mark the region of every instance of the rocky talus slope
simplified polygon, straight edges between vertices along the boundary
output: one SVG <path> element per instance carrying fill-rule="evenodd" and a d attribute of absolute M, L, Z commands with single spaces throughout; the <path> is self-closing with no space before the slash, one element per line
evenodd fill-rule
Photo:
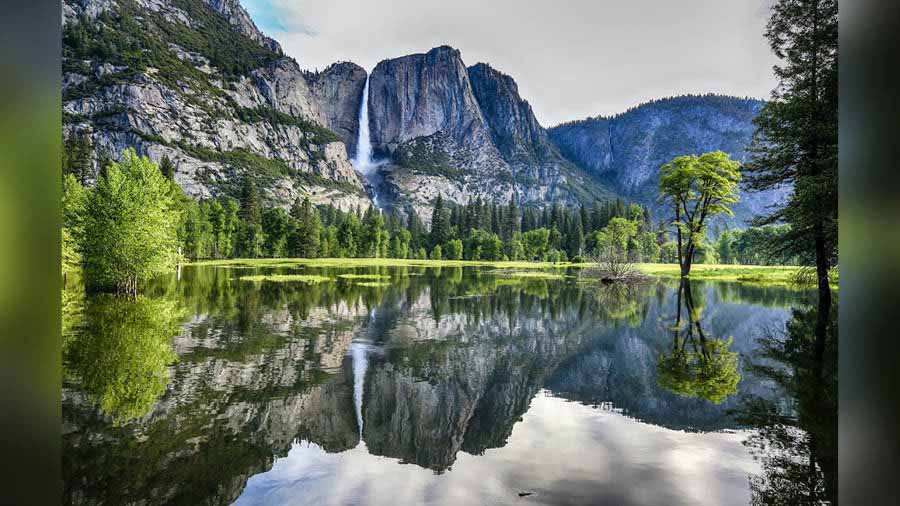
<path fill-rule="evenodd" d="M 261 33 L 237 0 L 65 0 L 63 4 L 63 73 L 62 80 L 64 135 L 82 131 L 90 136 L 95 152 L 95 168 L 101 158 L 117 159 L 129 146 L 157 162 L 167 155 L 176 167 L 176 181 L 193 198 L 236 193 L 245 174 L 255 178 L 270 201 L 287 207 L 298 196 L 310 196 L 316 203 L 330 203 L 345 209 L 370 206 L 361 181 L 350 164 L 345 142 L 355 138 L 355 117 L 366 72 L 353 64 L 337 64 L 320 73 L 304 72 L 294 59 L 284 56 L 278 43 Z"/>

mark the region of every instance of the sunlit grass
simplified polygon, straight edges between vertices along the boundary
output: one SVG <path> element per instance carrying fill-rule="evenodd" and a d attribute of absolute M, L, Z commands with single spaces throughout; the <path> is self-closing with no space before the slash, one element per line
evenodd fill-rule
<path fill-rule="evenodd" d="M 246 281 L 260 282 L 264 281 L 269 282 L 300 282 L 308 284 L 316 284 L 329 281 L 332 281 L 332 278 L 316 275 L 282 274 L 270 274 L 266 275 L 257 275 L 241 276 L 240 279 Z"/>
<path fill-rule="evenodd" d="M 541 271 L 527 271 L 505 270 L 498 270 L 491 273 L 500 275 L 506 278 L 517 279 L 562 279 L 566 276 L 560 273 Z"/>
<path fill-rule="evenodd" d="M 691 269 L 690 279 L 702 280 L 732 281 L 762 284 L 777 284 L 792 285 L 797 284 L 798 276 L 802 267 L 791 266 L 724 265 L 716 264 L 694 264 Z M 659 277 L 680 277 L 680 267 L 676 264 L 645 264 L 635 264 L 638 271 L 649 275 Z M 832 285 L 837 288 L 837 271 L 832 277 Z"/>
<path fill-rule="evenodd" d="M 459 266 L 484 266 L 509 269 L 542 269 L 574 266 L 580 264 L 564 263 L 513 261 L 479 261 L 457 260 L 426 260 L 379 258 L 329 258 L 313 259 L 291 258 L 257 258 L 247 259 L 201 260 L 188 265 L 228 267 L 229 266 L 274 267 L 291 267 L 300 266 L 323 267 L 376 267 L 409 266 L 432 267 Z"/>
<path fill-rule="evenodd" d="M 382 281 L 389 280 L 390 276 L 386 275 L 376 274 L 356 274 L 351 273 L 347 274 L 339 274 L 337 277 L 339 278 L 353 280 L 361 280 Z"/>
<path fill-rule="evenodd" d="M 386 282 L 368 281 L 360 282 L 356 283 L 356 286 L 375 288 L 381 288 L 390 286 L 390 283 Z"/>

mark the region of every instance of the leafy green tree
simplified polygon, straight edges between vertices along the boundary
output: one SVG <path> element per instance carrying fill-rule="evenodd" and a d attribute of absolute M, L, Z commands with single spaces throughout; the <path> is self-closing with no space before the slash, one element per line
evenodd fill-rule
<path fill-rule="evenodd" d="M 391 238 L 390 257 L 395 258 L 404 259 L 408 257 L 409 253 L 409 246 L 411 238 L 411 235 L 409 231 L 405 229 L 398 229 Z"/>
<path fill-rule="evenodd" d="M 445 253 L 445 258 L 452 260 L 461 260 L 463 257 L 463 242 L 459 239 L 453 239 L 448 242 Z"/>
<path fill-rule="evenodd" d="M 737 185 L 741 179 L 740 163 L 732 160 L 723 151 L 715 151 L 698 156 L 694 155 L 677 157 L 660 168 L 659 187 L 662 197 L 666 199 L 673 210 L 681 276 L 689 276 L 696 248 L 705 238 L 708 219 L 713 216 L 721 214 L 734 216 L 729 206 L 738 201 Z"/>
<path fill-rule="evenodd" d="M 189 201 L 182 206 L 182 214 L 183 218 L 179 232 L 182 246 L 182 254 L 190 259 L 206 258 L 212 254 L 214 240 L 212 226 L 208 217 L 208 204 Z"/>
<path fill-rule="evenodd" d="M 439 260 L 443 259 L 443 254 L 442 249 L 440 245 L 436 245 L 432 250 L 430 257 L 431 260 Z"/>
<path fill-rule="evenodd" d="M 318 211 L 312 207 L 312 203 L 307 196 L 302 201 L 298 198 L 291 207 L 290 215 L 295 224 L 289 235 L 288 244 L 289 254 L 295 257 L 304 258 L 316 258 L 320 253 L 323 230 L 321 221 Z"/>
<path fill-rule="evenodd" d="M 550 231 L 545 228 L 537 228 L 523 233 L 522 237 L 522 241 L 524 249 L 524 258 L 527 260 L 539 260 L 544 257 L 549 247 L 549 239 Z"/>
<path fill-rule="evenodd" d="M 815 266 L 821 312 L 827 313 L 832 296 L 828 276 L 829 271 L 838 261 L 838 0 L 777 0 L 772 7 L 765 34 L 773 51 L 781 62 L 773 68 L 779 84 L 754 120 L 758 131 L 750 148 L 751 159 L 747 165 L 749 190 L 759 191 L 789 187 L 793 190 L 784 205 L 757 219 L 756 225 L 783 223 L 791 225 L 790 232 L 780 244 L 782 251 L 799 257 L 804 264 Z"/>
<path fill-rule="evenodd" d="M 82 185 L 86 184 L 88 180 L 92 175 L 92 158 L 93 150 L 89 132 L 81 131 L 77 131 L 70 134 L 65 141 L 63 147 L 63 161 L 62 168 L 63 176 L 70 174 L 74 176 Z"/>
<path fill-rule="evenodd" d="M 724 230 L 719 236 L 716 242 L 716 252 L 718 257 L 719 263 L 726 264 L 733 264 L 734 262 L 733 248 L 734 236 L 732 232 L 728 230 Z"/>
<path fill-rule="evenodd" d="M 62 201 L 62 217 L 61 240 L 62 253 L 61 258 L 61 269 L 64 274 L 74 271 L 80 266 L 81 260 L 80 246 L 78 242 L 79 238 L 83 236 L 83 221 L 88 193 L 73 174 L 69 173 L 63 178 Z"/>
<path fill-rule="evenodd" d="M 648 262 L 652 263 L 659 262 L 661 249 L 657 241 L 656 234 L 651 231 L 647 231 L 639 234 L 638 238 L 641 260 L 644 262 Z"/>
<path fill-rule="evenodd" d="M 114 290 L 136 294 L 138 283 L 147 280 L 156 273 L 173 268 L 177 259 L 177 225 L 180 215 L 173 205 L 171 184 L 148 158 L 138 156 L 132 148 L 123 152 L 123 162 L 111 164 L 105 177 L 101 177 L 86 201 L 82 233 L 78 240 L 81 245 L 83 265 L 88 288 L 104 290 Z"/>

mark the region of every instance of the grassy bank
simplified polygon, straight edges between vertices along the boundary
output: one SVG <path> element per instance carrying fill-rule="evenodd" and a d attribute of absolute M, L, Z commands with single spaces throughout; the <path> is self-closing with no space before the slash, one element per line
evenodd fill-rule
<path fill-rule="evenodd" d="M 191 263 L 187 265 L 218 266 L 275 267 L 286 267 L 294 265 L 306 265 L 314 267 L 380 267 L 403 266 L 440 267 L 449 266 L 482 266 L 509 269 L 538 269 L 561 268 L 576 266 L 584 264 L 516 261 L 477 261 L 455 260 L 425 260 L 381 258 L 333 258 L 311 259 L 289 258 L 259 258 L 253 259 L 204 260 Z"/>
<path fill-rule="evenodd" d="M 420 260 L 412 259 L 366 258 L 335 258 L 313 259 L 287 258 L 259 258 L 249 259 L 206 260 L 195 262 L 189 265 L 232 267 L 287 267 L 299 265 L 340 268 L 410 266 L 431 267 L 456 266 L 479 266 L 503 269 L 525 270 L 556 269 L 570 267 L 586 267 L 591 264 L 513 261 Z M 690 278 L 697 280 L 731 281 L 764 284 L 795 284 L 799 268 L 795 266 L 767 266 L 696 264 L 692 268 Z M 666 278 L 677 278 L 681 275 L 678 264 L 659 264 L 642 263 L 635 266 L 642 273 L 652 276 Z M 837 288 L 837 272 L 833 277 L 833 286 Z"/>
<path fill-rule="evenodd" d="M 694 264 L 691 270 L 690 279 L 701 280 L 735 281 L 740 282 L 768 284 L 782 284 L 789 285 L 796 284 L 799 267 L 793 266 L 766 266 L 742 265 Z M 676 278 L 680 277 L 680 267 L 676 264 L 637 264 L 638 270 L 649 275 L 659 277 L 671 277 Z M 832 277 L 832 286 L 837 289 L 838 277 L 836 270 Z"/>

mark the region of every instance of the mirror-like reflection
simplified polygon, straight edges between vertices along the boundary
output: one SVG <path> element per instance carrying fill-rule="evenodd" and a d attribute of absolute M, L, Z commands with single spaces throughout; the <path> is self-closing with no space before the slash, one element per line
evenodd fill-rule
<path fill-rule="evenodd" d="M 785 334 L 803 334 L 802 323 L 807 294 L 782 288 L 732 284 L 662 282 L 605 286 L 582 281 L 574 270 L 518 272 L 468 267 L 319 268 L 286 266 L 261 269 L 237 265 L 229 268 L 187 267 L 179 275 L 158 280 L 138 300 L 84 295 L 72 289 L 64 293 L 65 375 L 63 393 L 66 500 L 73 504 L 470 504 L 528 501 L 540 504 L 768 504 L 790 492 L 780 482 L 791 462 L 815 462 L 817 498 L 832 498 L 835 433 L 815 424 L 835 419 L 825 386 L 828 366 L 812 376 Z M 329 279 L 317 283 L 252 281 L 242 277 L 275 274 L 315 274 Z M 775 440 L 785 455 L 769 450 Z"/>

